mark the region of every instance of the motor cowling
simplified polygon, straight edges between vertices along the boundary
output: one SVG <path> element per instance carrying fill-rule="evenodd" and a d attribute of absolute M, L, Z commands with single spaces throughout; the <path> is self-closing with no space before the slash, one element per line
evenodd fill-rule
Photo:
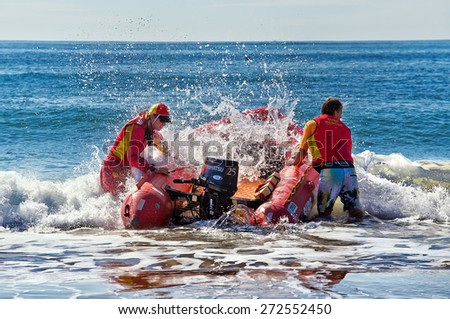
<path fill-rule="evenodd" d="M 220 217 L 224 212 L 228 210 L 232 203 L 231 198 L 237 191 L 239 169 L 238 162 L 230 160 L 211 158 L 213 157 L 207 157 L 202 168 L 201 173 L 198 179 L 199 185 L 203 186 L 205 190 L 202 196 L 200 207 L 200 219 L 214 219 Z"/>
<path fill-rule="evenodd" d="M 238 162 L 230 160 L 219 159 L 208 157 L 206 159 L 199 178 L 205 185 L 206 188 L 213 192 L 216 192 L 226 197 L 231 197 L 236 193 L 237 189 L 238 180 L 239 168 Z"/>

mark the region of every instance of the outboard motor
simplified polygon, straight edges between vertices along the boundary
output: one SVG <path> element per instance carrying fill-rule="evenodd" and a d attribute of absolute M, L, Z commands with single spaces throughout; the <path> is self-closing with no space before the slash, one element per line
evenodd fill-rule
<path fill-rule="evenodd" d="M 200 215 L 201 219 L 212 219 L 220 217 L 232 204 L 231 197 L 237 192 L 238 175 L 239 171 L 238 162 L 230 160 L 225 160 L 208 157 L 207 156 L 199 178 L 200 186 L 205 187 L 205 191 L 200 208 Z"/>
<path fill-rule="evenodd" d="M 211 157 L 207 157 L 201 172 L 199 179 L 207 185 L 205 187 L 212 191 L 217 192 L 225 196 L 230 197 L 234 195 L 237 191 L 238 175 L 238 162 L 229 160 L 216 159 Z"/>
<path fill-rule="evenodd" d="M 188 193 L 175 190 L 167 185 L 165 189 L 170 195 L 173 201 L 184 200 L 185 204 L 175 210 L 174 216 L 174 220 L 178 220 L 180 215 L 187 211 L 196 211 L 196 218 L 203 220 L 208 219 L 214 219 L 218 218 L 232 206 L 232 196 L 236 193 L 237 189 L 239 169 L 238 162 L 230 160 L 226 160 L 207 157 L 206 159 L 199 178 L 186 180 L 178 179 L 174 179 L 173 183 L 189 183 L 203 188 L 203 192 Z"/>

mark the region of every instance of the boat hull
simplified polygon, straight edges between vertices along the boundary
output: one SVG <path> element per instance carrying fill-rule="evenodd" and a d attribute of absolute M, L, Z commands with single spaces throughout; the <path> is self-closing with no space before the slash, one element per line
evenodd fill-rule
<path fill-rule="evenodd" d="M 319 182 L 319 175 L 317 171 L 304 163 L 302 166 L 287 166 L 280 171 L 280 180 L 272 193 L 267 200 L 258 207 L 254 212 L 254 216 L 253 220 L 255 224 L 264 226 L 281 222 L 297 223 L 307 220 L 311 211 L 315 201 L 315 197 Z"/>
<path fill-rule="evenodd" d="M 141 229 L 147 229 L 155 227 L 160 227 L 167 226 L 171 221 L 175 207 L 175 204 L 164 187 L 169 186 L 173 189 L 185 192 L 190 191 L 192 184 L 184 184 L 174 183 L 174 179 L 189 179 L 194 178 L 195 172 L 192 168 L 182 168 L 168 175 L 149 173 L 145 174 L 137 184 L 138 189 L 133 193 L 128 195 L 123 202 L 121 208 L 121 216 L 123 223 L 126 228 Z"/>

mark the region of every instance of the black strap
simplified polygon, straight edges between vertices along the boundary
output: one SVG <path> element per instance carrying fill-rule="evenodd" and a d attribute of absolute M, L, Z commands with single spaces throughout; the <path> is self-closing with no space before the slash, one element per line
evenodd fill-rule
<path fill-rule="evenodd" d="M 322 169 L 335 168 L 354 168 L 354 164 L 352 162 L 346 161 L 337 161 L 333 162 L 329 162 L 321 163 L 313 165 L 313 167 L 319 174 Z"/>
<path fill-rule="evenodd" d="M 149 147 L 154 145 L 153 133 L 152 130 L 147 128 L 145 134 L 145 139 L 147 140 L 147 144 Z"/>

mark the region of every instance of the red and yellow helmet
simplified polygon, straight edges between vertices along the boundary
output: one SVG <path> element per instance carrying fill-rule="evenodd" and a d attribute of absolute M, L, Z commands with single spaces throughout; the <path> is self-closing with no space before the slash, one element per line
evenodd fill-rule
<path fill-rule="evenodd" d="M 169 109 L 165 104 L 161 103 L 157 103 L 150 107 L 148 114 L 149 116 L 154 115 L 156 115 L 158 119 L 162 122 L 171 122 L 170 117 L 170 113 Z"/>

